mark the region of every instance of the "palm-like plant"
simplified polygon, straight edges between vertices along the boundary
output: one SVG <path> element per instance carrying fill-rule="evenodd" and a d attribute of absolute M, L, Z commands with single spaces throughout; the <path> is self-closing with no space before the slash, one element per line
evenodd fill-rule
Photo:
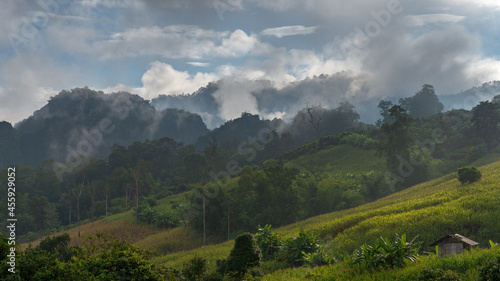
<path fill-rule="evenodd" d="M 418 260 L 418 252 L 421 242 L 415 242 L 418 236 L 409 242 L 407 241 L 406 234 L 404 234 L 400 237 L 396 233 L 396 238 L 393 244 L 389 239 L 380 237 L 375 245 L 373 246 L 365 244 L 355 251 L 352 264 L 364 264 L 367 269 L 375 269 L 381 267 L 388 267 L 392 268 L 397 267 L 404 267 L 406 260 L 413 262 Z"/>

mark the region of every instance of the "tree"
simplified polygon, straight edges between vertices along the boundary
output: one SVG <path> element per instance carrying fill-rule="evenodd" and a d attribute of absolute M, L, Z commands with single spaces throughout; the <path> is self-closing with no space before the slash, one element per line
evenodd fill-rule
<path fill-rule="evenodd" d="M 137 162 L 136 166 L 132 169 L 130 169 L 131 174 L 132 173 L 134 180 L 135 192 L 136 206 L 136 210 L 135 214 L 137 218 L 137 214 L 139 205 L 139 196 L 141 185 L 142 185 L 141 180 L 141 169 L 143 166 L 143 162 L 145 162 L 141 159 L 140 158 Z"/>
<path fill-rule="evenodd" d="M 500 104 L 487 101 L 483 101 L 472 109 L 473 114 L 472 121 L 476 135 L 484 140 L 488 147 L 488 148 L 492 148 L 497 143 L 500 136 Z"/>
<path fill-rule="evenodd" d="M 236 237 L 234 246 L 230 253 L 225 265 L 225 274 L 235 275 L 235 277 L 243 277 L 250 269 L 255 267 L 260 266 L 262 256 L 261 251 L 256 242 L 252 234 L 248 233 L 244 233 Z"/>
<path fill-rule="evenodd" d="M 119 167 L 114 169 L 112 173 L 106 178 L 107 183 L 111 186 L 112 190 L 117 190 L 123 188 L 125 197 L 125 210 L 128 210 L 128 202 L 130 182 L 131 182 L 133 178 L 129 170 L 128 170 L 123 167 Z"/>
<path fill-rule="evenodd" d="M 88 185 L 88 179 L 87 181 L 85 172 L 83 172 L 81 173 L 82 179 L 82 183 L 77 188 L 75 182 L 73 182 L 74 186 L 74 187 L 72 190 L 73 196 L 75 197 L 77 204 L 77 212 L 78 230 L 78 235 L 80 238 L 80 199 L 85 186 L 85 182 L 86 180 Z"/>
<path fill-rule="evenodd" d="M 413 121 L 413 118 L 407 114 L 405 109 L 401 106 L 395 105 L 389 110 L 390 116 L 395 120 L 392 124 L 387 123 L 383 124 L 381 128 L 382 132 L 385 136 L 385 140 L 381 141 L 377 149 L 378 156 L 386 156 L 387 160 L 387 168 L 392 171 L 394 171 L 398 168 L 400 161 L 400 157 L 406 156 L 413 141 L 413 138 L 408 129 Z"/>
<path fill-rule="evenodd" d="M 495 103 L 500 104 L 500 95 L 497 95 L 492 98 L 492 103 Z"/>
<path fill-rule="evenodd" d="M 94 223 L 95 207 L 95 201 L 98 190 L 104 183 L 102 180 L 96 180 L 98 181 L 94 181 L 87 186 L 87 190 L 89 197 L 91 200 L 91 215 L 92 227 Z"/>
<path fill-rule="evenodd" d="M 316 113 L 317 117 L 315 119 L 315 116 L 313 114 L 314 109 L 308 106 L 306 106 L 306 109 L 309 116 L 309 124 L 310 122 L 314 129 L 315 148 L 316 152 L 318 150 L 319 138 L 319 134 L 320 123 L 322 119 L 319 113 Z"/>
<path fill-rule="evenodd" d="M 378 126 L 376 127 L 380 127 L 385 123 L 391 123 L 394 121 L 392 117 L 390 115 L 389 109 L 392 108 L 393 105 L 391 101 L 389 101 L 381 100 L 378 105 L 377 107 L 380 109 L 380 114 L 382 117 L 382 119 L 377 120 L 376 125 Z"/>
<path fill-rule="evenodd" d="M 403 108 L 407 109 L 410 115 L 415 118 L 426 117 L 442 112 L 444 108 L 443 104 L 439 100 L 436 94 L 432 85 L 425 84 L 420 91 L 415 94 L 414 96 L 398 100 L 400 104 Z"/>

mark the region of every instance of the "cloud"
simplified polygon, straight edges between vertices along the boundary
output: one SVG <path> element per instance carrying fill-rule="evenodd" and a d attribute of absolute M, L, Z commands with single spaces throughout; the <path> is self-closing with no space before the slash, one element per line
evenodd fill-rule
<path fill-rule="evenodd" d="M 123 59 L 128 57 L 147 56 L 159 56 L 176 59 L 180 58 L 199 59 L 207 57 L 236 57 L 249 53 L 259 42 L 255 35 L 248 35 L 243 31 L 237 28 L 234 32 L 207 30 L 196 26 L 188 25 L 171 25 L 173 26 L 160 27 L 156 26 L 126 29 L 126 31 L 113 34 L 108 39 L 95 42 L 94 46 L 102 59 Z"/>
<path fill-rule="evenodd" d="M 219 84 L 219 88 L 213 95 L 219 105 L 219 117 L 225 120 L 229 120 L 234 119 L 240 116 L 242 112 L 248 112 L 254 114 L 259 114 L 257 99 L 252 94 L 252 92 L 263 90 L 262 84 L 256 81 L 226 79 L 221 81 Z"/>
<path fill-rule="evenodd" d="M 28 117 L 36 110 L 46 104 L 47 100 L 58 92 L 56 89 L 71 88 L 77 72 L 73 67 L 62 67 L 49 58 L 36 55 L 24 54 L 19 54 L 2 64 L 0 70 L 0 83 L 1 87 L 0 94 L 0 105 L 2 106 L 0 112 L 0 118 L 14 123 Z"/>
<path fill-rule="evenodd" d="M 95 7 L 101 6 L 109 8 L 128 8 L 139 7 L 141 3 L 140 2 L 142 1 L 132 0 L 82 0 L 81 3 L 82 6 L 86 6 Z"/>
<path fill-rule="evenodd" d="M 306 26 L 297 25 L 293 25 L 295 26 L 286 26 L 274 28 L 270 28 L 266 29 L 261 32 L 262 35 L 270 36 L 274 36 L 280 38 L 286 36 L 305 35 L 315 33 L 318 28 L 318 26 L 305 27 Z"/>
<path fill-rule="evenodd" d="M 429 24 L 444 23 L 457 23 L 464 20 L 466 18 L 465 16 L 461 16 L 448 14 L 427 14 L 423 15 L 410 15 L 406 16 L 404 20 L 405 20 L 407 26 L 413 27 L 424 26 Z"/>
<path fill-rule="evenodd" d="M 202 67 L 206 67 L 210 66 L 210 63 L 196 62 L 188 62 L 186 63 L 193 66 Z"/>
<path fill-rule="evenodd" d="M 495 0 L 479 0 L 475 1 L 465 0 L 445 0 L 442 2 L 447 2 L 452 4 L 463 5 L 469 5 L 479 7 L 499 8 L 500 8 L 500 2 Z"/>
<path fill-rule="evenodd" d="M 186 94 L 194 92 L 201 87 L 205 86 L 210 82 L 217 80 L 218 76 L 212 73 L 201 73 L 199 72 L 193 75 L 190 74 L 186 71 L 179 71 L 174 69 L 171 65 L 157 61 L 150 64 L 150 69 L 144 73 L 141 80 L 144 86 L 140 88 L 127 88 L 126 86 L 120 85 L 111 89 L 116 90 L 126 90 L 140 95 L 147 99 L 151 99 L 156 97 L 161 94 L 166 95 L 176 95 L 185 93 Z M 105 89 L 109 91 L 110 89 Z"/>

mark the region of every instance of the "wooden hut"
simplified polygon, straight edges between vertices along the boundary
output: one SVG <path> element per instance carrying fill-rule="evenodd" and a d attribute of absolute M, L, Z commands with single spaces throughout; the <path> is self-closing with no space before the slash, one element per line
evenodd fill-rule
<path fill-rule="evenodd" d="M 470 250 L 470 248 L 480 244 L 478 243 L 458 234 L 451 234 L 445 236 L 437 241 L 431 244 L 430 246 L 438 246 L 439 252 L 439 256 L 443 257 L 449 255 L 462 253 L 465 250 Z"/>

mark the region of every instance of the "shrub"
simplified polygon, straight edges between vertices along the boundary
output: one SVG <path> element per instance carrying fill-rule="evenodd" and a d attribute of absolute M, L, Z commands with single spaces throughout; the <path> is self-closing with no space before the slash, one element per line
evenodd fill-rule
<path fill-rule="evenodd" d="M 310 254 L 316 253 L 320 248 L 316 240 L 316 235 L 310 230 L 306 232 L 301 228 L 298 236 L 291 238 L 286 240 L 281 252 L 281 258 L 288 262 L 293 266 L 302 266 L 305 261 L 305 255 Z"/>
<path fill-rule="evenodd" d="M 95 238 L 89 237 L 84 243 L 85 247 L 78 254 L 73 263 L 77 264 L 84 271 L 88 271 L 97 280 L 107 281 L 130 280 L 148 280 L 152 281 L 157 280 L 164 280 L 162 270 L 151 263 L 149 259 L 153 252 L 140 249 L 129 243 L 116 240 L 114 237 L 108 234 L 99 233 L 95 235 Z"/>
<path fill-rule="evenodd" d="M 73 255 L 69 247 L 70 237 L 68 233 L 63 234 L 58 236 L 44 238 L 35 249 L 38 250 L 45 251 L 56 256 L 59 260 L 66 262 L 70 260 Z"/>
<path fill-rule="evenodd" d="M 422 271 L 418 276 L 418 281 L 461 281 L 461 279 L 458 274 L 450 270 L 443 271 L 445 270 L 439 268 L 437 269 L 429 269 L 427 268 L 422 270 Z"/>
<path fill-rule="evenodd" d="M 404 267 L 406 260 L 413 262 L 418 261 L 418 250 L 421 244 L 416 242 L 415 243 L 416 237 L 411 241 L 407 242 L 405 233 L 400 238 L 397 234 L 395 240 L 392 244 L 387 238 L 380 237 L 375 245 L 373 246 L 365 244 L 359 249 L 354 252 L 352 264 L 364 264 L 367 269 L 376 269 L 380 267 L 388 267 L 392 268 L 397 267 Z"/>
<path fill-rule="evenodd" d="M 184 265 L 182 272 L 187 281 L 194 281 L 203 279 L 206 273 L 207 267 L 206 259 L 203 258 L 198 256 L 195 256 Z"/>
<path fill-rule="evenodd" d="M 488 263 L 480 269 L 478 281 L 500 281 L 500 255 L 497 259 Z"/>
<path fill-rule="evenodd" d="M 321 266 L 330 265 L 336 262 L 335 258 L 326 254 L 322 248 L 319 249 L 319 250 L 314 253 L 306 254 L 305 254 L 303 258 L 304 264 L 306 266 L 314 267 L 317 266 Z"/>
<path fill-rule="evenodd" d="M 237 278 L 244 276 L 252 268 L 260 266 L 262 256 L 261 251 L 258 246 L 252 234 L 248 233 L 244 233 L 235 238 L 235 244 L 229 255 L 228 259 L 224 263 L 224 273 Z"/>
<path fill-rule="evenodd" d="M 458 169 L 458 179 L 462 184 L 465 183 L 472 183 L 478 181 L 481 177 L 482 176 L 480 172 L 477 168 L 473 167 L 465 167 Z"/>
<path fill-rule="evenodd" d="M 263 227 L 259 226 L 257 227 L 258 233 L 255 235 L 256 241 L 262 253 L 263 260 L 269 260 L 273 259 L 276 254 L 281 248 L 283 243 L 281 239 L 278 235 L 271 231 L 271 225 L 267 225 Z"/>

